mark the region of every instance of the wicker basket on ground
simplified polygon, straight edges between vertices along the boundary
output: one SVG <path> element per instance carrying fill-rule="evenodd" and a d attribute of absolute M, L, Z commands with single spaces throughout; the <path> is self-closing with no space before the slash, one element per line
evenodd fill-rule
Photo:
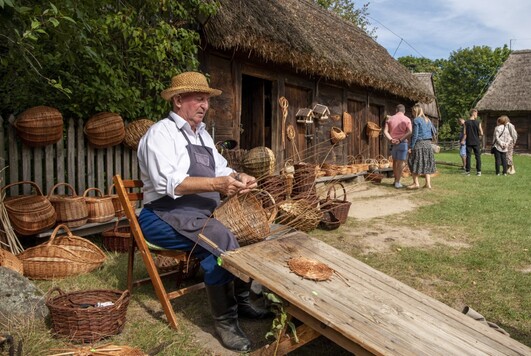
<path fill-rule="evenodd" d="M 119 334 L 123 329 L 126 319 L 126 314 L 130 299 L 130 294 L 128 290 L 123 291 L 113 290 L 85 290 L 67 293 L 64 293 L 60 288 L 56 287 L 47 293 L 46 305 L 49 309 L 52 323 L 52 328 L 55 335 L 67 338 L 73 341 L 85 343 L 91 343 L 113 335 Z M 59 292 L 58 296 L 52 297 L 54 292 Z"/>
<path fill-rule="evenodd" d="M 10 269 L 18 273 L 23 274 L 23 264 L 18 258 L 18 257 L 13 254 L 9 251 L 0 248 L 0 267 L 5 267 Z"/>
<path fill-rule="evenodd" d="M 26 110 L 19 115 L 13 124 L 21 141 L 28 146 L 33 147 L 42 147 L 51 144 L 57 143 L 63 136 L 63 119 L 62 115 L 57 109 L 46 106 L 37 106 Z"/>
<path fill-rule="evenodd" d="M 84 127 L 84 131 L 91 146 L 95 148 L 105 148 L 114 146 L 120 144 L 123 140 L 125 136 L 125 132 L 124 123 L 122 117 L 118 114 L 106 112 L 101 112 L 91 117 L 86 123 Z"/>
<path fill-rule="evenodd" d="M 48 242 L 27 249 L 18 256 L 24 266 L 24 275 L 29 278 L 46 280 L 70 276 L 87 273 L 101 266 L 105 259 L 105 255 L 100 248 L 88 240 L 77 236 L 73 236 L 67 225 L 58 225 L 54 230 Z M 56 237 L 60 229 L 64 229 L 67 235 Z"/>
<path fill-rule="evenodd" d="M 235 236 L 241 246 L 247 245 L 261 241 L 269 235 L 270 231 L 270 225 L 274 220 L 277 212 L 275 208 L 268 214 L 261 204 L 260 199 L 255 195 L 266 191 L 254 190 L 246 194 L 232 196 L 222 203 L 214 212 L 214 217 L 227 227 Z M 268 192 L 267 194 L 273 202 L 272 206 L 275 207 L 275 203 L 273 198 Z"/>
<path fill-rule="evenodd" d="M 320 201 L 320 205 L 321 211 L 326 212 L 331 212 L 338 220 L 341 224 L 345 223 L 348 217 L 348 213 L 351 205 L 351 201 L 347 201 L 347 193 L 345 187 L 342 183 L 338 182 L 330 185 L 328 189 L 326 198 Z M 342 189 L 343 197 L 338 199 L 336 186 L 337 188 L 338 186 Z"/>
<path fill-rule="evenodd" d="M 70 227 L 78 227 L 87 223 L 88 219 L 88 212 L 86 203 L 84 197 L 77 196 L 77 195 L 73 187 L 67 183 L 58 183 L 52 187 L 48 195 L 48 197 L 57 214 L 57 223 L 64 224 Z M 52 194 L 59 186 L 65 186 L 70 189 L 71 195 L 54 195 Z"/>
<path fill-rule="evenodd" d="M 248 151 L 245 155 L 243 159 L 243 171 L 248 174 L 258 179 L 265 177 L 274 173 L 276 161 L 275 156 L 272 150 L 264 146 L 259 146 L 261 147 L 256 147 Z"/>
<path fill-rule="evenodd" d="M 106 222 L 112 220 L 115 216 L 115 209 L 112 200 L 112 196 L 104 196 L 101 190 L 97 188 L 89 188 L 84 192 L 83 196 L 86 202 L 88 213 L 88 223 L 99 223 Z M 95 191 L 100 196 L 87 196 L 91 191 Z"/>
<path fill-rule="evenodd" d="M 146 118 L 142 118 L 134 121 L 128 124 L 125 128 L 125 133 L 124 137 L 123 142 L 127 147 L 133 150 L 137 150 L 139 142 L 141 138 L 154 123 L 153 121 Z"/>
<path fill-rule="evenodd" d="M 365 180 L 375 183 L 381 183 L 381 182 L 384 177 L 384 175 L 379 173 L 369 173 L 365 175 Z"/>
<path fill-rule="evenodd" d="M 367 123 L 366 130 L 367 136 L 370 138 L 376 138 L 380 135 L 381 129 L 381 127 L 377 124 L 374 122 L 370 121 Z"/>
<path fill-rule="evenodd" d="M 49 229 L 55 225 L 57 216 L 54 208 L 47 197 L 43 195 L 41 190 L 35 182 L 27 181 L 12 183 L 2 188 L 2 195 L 6 189 L 13 186 L 23 184 L 30 184 L 34 189 L 36 194 L 5 197 L 4 204 L 11 224 L 16 233 L 26 236 L 33 235 Z"/>
<path fill-rule="evenodd" d="M 123 253 L 128 252 L 130 243 L 132 238 L 130 226 L 119 226 L 119 220 L 117 220 L 115 225 L 113 229 L 102 232 L 103 240 L 103 245 L 105 249 L 112 252 L 116 252 Z"/>

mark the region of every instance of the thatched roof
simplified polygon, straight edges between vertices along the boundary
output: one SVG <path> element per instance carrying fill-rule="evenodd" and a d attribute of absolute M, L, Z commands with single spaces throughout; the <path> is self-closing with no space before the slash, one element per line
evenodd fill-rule
<path fill-rule="evenodd" d="M 435 96 L 435 93 L 433 81 L 433 77 L 432 73 L 424 72 L 420 73 L 413 73 L 416 78 L 425 85 L 429 93 Z M 440 119 L 439 107 L 436 99 L 429 103 L 421 102 L 421 106 L 425 114 L 433 118 Z"/>
<path fill-rule="evenodd" d="M 207 23 L 204 28 L 207 43 L 216 48 L 228 50 L 238 50 L 251 55 L 255 55 L 269 62 L 290 65 L 294 70 L 319 77 L 386 91 L 401 97 L 417 101 L 426 101 L 432 98 L 407 69 L 391 57 L 386 50 L 363 31 L 356 26 L 306 0 L 218 0 L 222 8 Z"/>
<path fill-rule="evenodd" d="M 480 111 L 531 111 L 531 50 L 513 51 L 499 70 L 494 80 L 485 94 L 475 107 Z"/>

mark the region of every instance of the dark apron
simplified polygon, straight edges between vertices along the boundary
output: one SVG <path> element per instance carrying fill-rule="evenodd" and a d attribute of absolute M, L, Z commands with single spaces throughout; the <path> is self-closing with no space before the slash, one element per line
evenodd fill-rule
<path fill-rule="evenodd" d="M 223 251 L 235 250 L 239 245 L 233 234 L 222 224 L 211 216 L 213 212 L 220 203 L 220 196 L 218 192 L 208 192 L 203 193 L 184 195 L 176 199 L 165 196 L 145 205 L 144 208 L 151 210 L 164 221 L 173 227 L 176 231 L 209 251 L 218 257 L 222 253 L 197 237 L 200 232 L 216 244 Z M 190 167 L 187 173 L 190 177 L 215 177 L 215 163 L 212 148 L 206 147 L 200 135 L 201 145 L 193 145 L 185 133 L 180 129 L 181 133 L 188 142 L 187 149 L 190 160 Z"/>

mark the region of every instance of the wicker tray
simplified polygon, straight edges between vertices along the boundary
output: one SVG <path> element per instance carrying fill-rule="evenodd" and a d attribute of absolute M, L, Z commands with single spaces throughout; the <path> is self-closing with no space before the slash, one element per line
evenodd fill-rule
<path fill-rule="evenodd" d="M 127 308 L 130 300 L 130 295 L 128 290 L 124 291 L 112 290 L 88 290 L 65 293 L 57 287 L 47 293 L 46 305 L 49 309 L 52 322 L 52 328 L 55 335 L 68 338 L 69 340 L 86 343 L 98 341 L 106 337 L 118 334 L 122 331 L 125 324 Z M 111 305 L 101 306 L 97 303 L 111 303 Z M 59 296 L 52 297 L 53 292 L 58 292 Z"/>
<path fill-rule="evenodd" d="M 288 261 L 288 265 L 291 271 L 304 278 L 317 281 L 325 281 L 331 278 L 334 272 L 334 270 L 325 264 L 317 261 L 302 257 L 296 257 L 298 258 L 293 258 Z"/>

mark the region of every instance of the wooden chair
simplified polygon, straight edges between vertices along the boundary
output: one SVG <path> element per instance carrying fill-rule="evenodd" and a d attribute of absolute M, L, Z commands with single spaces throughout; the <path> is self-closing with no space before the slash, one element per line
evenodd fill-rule
<path fill-rule="evenodd" d="M 133 238 L 131 240 L 129 248 L 128 263 L 127 282 L 128 288 L 131 294 L 134 286 L 151 281 L 155 290 L 157 296 L 162 306 L 168 321 L 174 329 L 178 328 L 177 318 L 171 305 L 170 300 L 180 297 L 191 292 L 199 290 L 205 287 L 204 283 L 200 283 L 171 292 L 167 292 L 160 278 L 171 274 L 175 274 L 175 272 L 160 274 L 153 260 L 152 253 L 174 258 L 180 262 L 181 267 L 186 266 L 193 258 L 189 253 L 177 250 L 167 250 L 147 243 L 138 222 L 135 210 L 131 204 L 131 201 L 140 201 L 144 198 L 141 190 L 143 183 L 139 180 L 123 180 L 119 175 L 115 175 L 113 179 L 117 194 L 120 202 L 124 208 L 124 212 L 129 222 Z M 138 249 L 148 272 L 149 278 L 133 281 L 133 272 L 134 258 L 136 249 Z M 179 272 L 183 273 L 182 268 Z"/>

